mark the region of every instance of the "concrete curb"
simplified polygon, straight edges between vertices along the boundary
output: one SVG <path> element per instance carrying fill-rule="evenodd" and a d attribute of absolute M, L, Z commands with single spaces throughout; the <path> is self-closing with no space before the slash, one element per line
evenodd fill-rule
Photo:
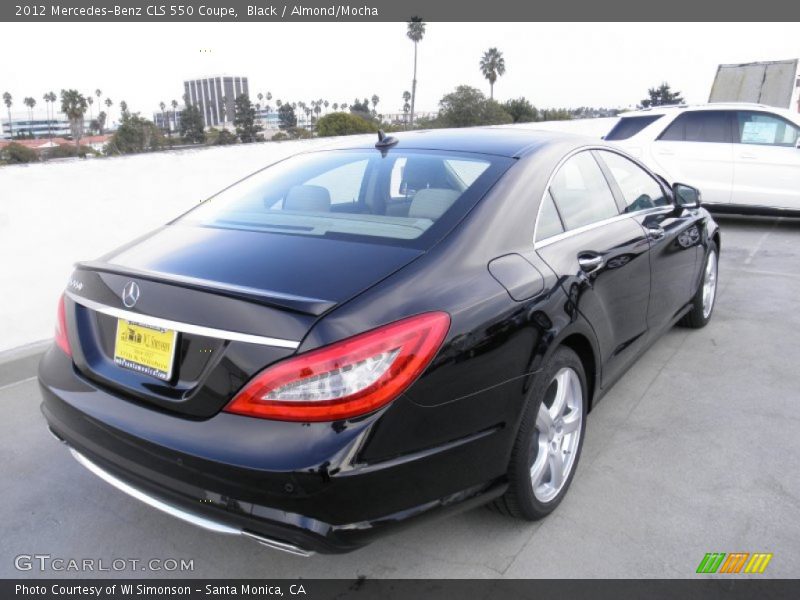
<path fill-rule="evenodd" d="M 53 341 L 49 339 L 37 342 L 21 347 L 6 351 L 0 352 L 0 387 L 5 386 L 36 376 L 39 362 L 43 354 Z"/>

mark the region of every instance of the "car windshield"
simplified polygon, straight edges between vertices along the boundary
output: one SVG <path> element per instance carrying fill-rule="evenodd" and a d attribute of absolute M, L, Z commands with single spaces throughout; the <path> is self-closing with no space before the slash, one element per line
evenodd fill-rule
<path fill-rule="evenodd" d="M 262 170 L 217 194 L 175 222 L 181 224 L 281 233 L 295 235 L 354 238 L 424 248 L 435 242 L 464 216 L 513 162 L 510 158 L 453 152 L 425 151 L 332 150 L 298 155 Z"/>

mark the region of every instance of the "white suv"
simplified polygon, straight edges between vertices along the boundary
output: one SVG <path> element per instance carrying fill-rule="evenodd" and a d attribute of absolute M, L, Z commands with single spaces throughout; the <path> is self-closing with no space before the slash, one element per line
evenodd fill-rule
<path fill-rule="evenodd" d="M 691 185 L 701 189 L 704 204 L 717 212 L 790 214 L 800 217 L 800 114 L 758 104 L 732 103 L 715 103 L 695 106 L 667 106 L 625 113 L 604 139 L 614 143 L 640 159 L 656 172 L 671 180 Z"/>

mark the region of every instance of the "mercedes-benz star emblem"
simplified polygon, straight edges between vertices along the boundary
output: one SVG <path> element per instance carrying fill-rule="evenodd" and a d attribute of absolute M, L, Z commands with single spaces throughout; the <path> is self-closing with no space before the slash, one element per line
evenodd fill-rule
<path fill-rule="evenodd" d="M 124 287 L 121 296 L 124 305 L 129 308 L 134 307 L 140 296 L 140 290 L 138 284 L 130 280 Z"/>

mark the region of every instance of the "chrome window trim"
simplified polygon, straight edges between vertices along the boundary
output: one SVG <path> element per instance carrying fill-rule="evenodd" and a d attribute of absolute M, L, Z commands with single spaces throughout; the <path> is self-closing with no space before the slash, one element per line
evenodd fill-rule
<path fill-rule="evenodd" d="M 127 320 L 145 325 L 208 337 L 283 348 L 296 349 L 300 346 L 298 341 L 255 335 L 191 324 L 138 313 L 109 306 L 77 295 L 67 290 L 64 294 L 78 304 L 97 312 L 118 318 Z"/>
<path fill-rule="evenodd" d="M 599 145 L 588 145 L 573 150 L 562 158 L 550 174 L 538 207 L 535 223 L 533 239 L 534 250 L 545 247 L 553 243 L 613 222 L 640 215 L 668 213 L 673 211 L 675 207 L 671 204 L 667 206 L 650 208 L 628 213 L 624 213 L 574 229 L 565 231 L 559 234 L 537 241 L 538 226 L 543 204 L 548 193 L 553 179 L 565 162 L 577 154 L 586 151 L 606 151 L 615 153 L 633 162 L 642 168 L 649 175 L 651 171 L 638 160 L 615 148 Z M 655 180 L 659 186 L 659 182 Z"/>

